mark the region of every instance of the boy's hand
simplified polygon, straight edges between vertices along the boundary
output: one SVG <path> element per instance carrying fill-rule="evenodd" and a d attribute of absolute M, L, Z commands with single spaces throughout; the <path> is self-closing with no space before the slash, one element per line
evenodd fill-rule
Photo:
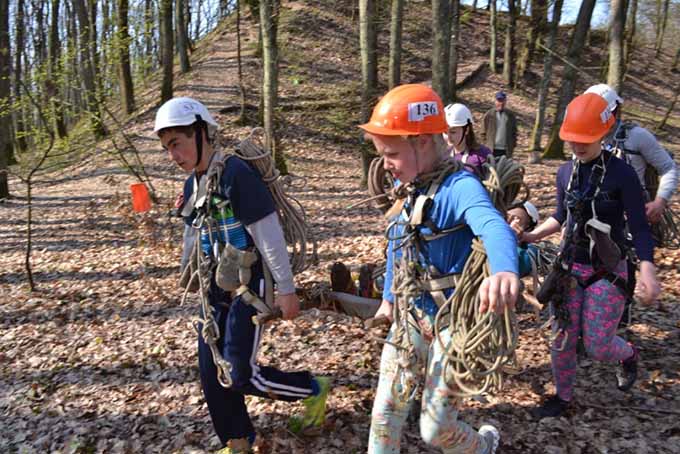
<path fill-rule="evenodd" d="M 511 228 L 515 233 L 519 240 L 520 237 L 521 238 L 524 231 L 524 229 L 522 228 L 520 219 L 519 219 L 515 217 L 513 219 L 512 217 L 510 224 L 509 224 Z"/>
<path fill-rule="evenodd" d="M 518 297 L 519 293 L 519 278 L 515 273 L 509 272 L 500 272 L 484 279 L 479 289 L 480 305 L 480 312 L 493 311 L 497 313 L 503 313 L 506 306 L 513 308 Z"/>
<path fill-rule="evenodd" d="M 282 314 L 282 318 L 288 320 L 295 318 L 298 314 L 300 310 L 300 302 L 295 292 L 290 294 L 276 296 L 274 304 L 281 309 Z"/>

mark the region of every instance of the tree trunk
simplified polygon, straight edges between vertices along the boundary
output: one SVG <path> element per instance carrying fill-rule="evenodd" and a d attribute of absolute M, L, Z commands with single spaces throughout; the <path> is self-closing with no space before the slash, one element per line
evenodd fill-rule
<path fill-rule="evenodd" d="M 0 49 L 5 49 L 7 52 L 0 52 L 0 103 L 4 106 L 9 104 L 11 95 L 10 90 L 11 56 L 9 51 L 10 47 L 9 18 L 9 0 L 0 0 Z M 0 200 L 8 198 L 9 194 L 7 171 L 9 159 L 12 154 L 11 122 L 9 111 L 4 108 L 0 110 Z"/>
<path fill-rule="evenodd" d="M 182 73 L 186 73 L 190 71 L 190 65 L 188 53 L 188 38 L 186 32 L 185 18 L 184 14 L 185 10 L 185 2 L 190 0 L 175 0 L 175 25 L 177 37 L 177 49 L 180 59 L 180 69 Z"/>
<path fill-rule="evenodd" d="M 89 30 L 89 46 L 92 64 L 93 74 L 95 85 L 95 92 L 98 105 L 103 100 L 103 83 L 104 79 L 102 76 L 101 63 L 98 44 L 97 44 L 99 36 L 97 30 L 97 0 L 88 0 L 88 11 L 90 15 Z"/>
<path fill-rule="evenodd" d="M 240 7 L 240 0 L 236 0 L 236 19 L 237 41 L 237 61 L 238 81 L 240 96 L 240 113 L 236 123 L 245 124 L 246 92 L 245 86 L 243 82 L 242 63 L 241 38 L 241 31 L 240 26 L 241 22 Z"/>
<path fill-rule="evenodd" d="M 655 57 L 658 57 L 663 45 L 663 42 L 667 23 L 668 17 L 668 13 L 670 0 L 664 0 L 662 14 L 659 21 L 658 30 L 655 48 Z"/>
<path fill-rule="evenodd" d="M 493 74 L 497 73 L 497 59 L 496 55 L 497 39 L 497 19 L 496 4 L 496 0 L 489 0 L 488 5 L 490 12 L 489 16 L 490 20 L 490 42 L 489 65 L 490 69 Z"/>
<path fill-rule="evenodd" d="M 133 83 L 131 73 L 129 48 L 130 38 L 128 30 L 128 0 L 118 0 L 118 17 L 117 32 L 118 34 L 117 47 L 119 51 L 118 59 L 119 63 L 119 80 L 122 104 L 125 113 L 130 114 L 135 110 L 134 93 Z"/>
<path fill-rule="evenodd" d="M 545 34 L 548 7 L 547 0 L 531 0 L 531 18 L 527 35 L 527 39 L 517 63 L 517 72 L 516 79 L 518 82 L 523 78 L 533 62 L 533 58 L 537 41 Z"/>
<path fill-rule="evenodd" d="M 680 84 L 678 84 L 675 93 L 674 97 L 669 106 L 662 119 L 656 127 L 657 131 L 661 130 L 666 124 L 671 114 L 674 109 L 680 95 Z"/>
<path fill-rule="evenodd" d="M 377 51 L 376 8 L 375 0 L 359 0 L 360 44 L 362 75 L 361 114 L 361 123 L 365 123 L 369 121 L 370 116 L 377 92 Z M 362 145 L 362 174 L 361 187 L 367 185 L 368 171 L 370 166 L 371 156 L 368 147 Z"/>
<path fill-rule="evenodd" d="M 457 99 L 457 92 L 456 90 L 457 84 L 458 52 L 457 45 L 459 40 L 460 30 L 460 0 L 451 0 L 451 27 L 450 40 L 449 63 L 449 73 L 450 85 L 449 89 L 451 102 L 455 102 Z"/>
<path fill-rule="evenodd" d="M 59 12 L 60 0 L 51 0 L 51 6 L 52 13 L 48 43 L 48 57 L 49 61 L 48 72 L 48 77 L 46 83 L 46 88 L 48 96 L 50 100 L 57 134 L 59 138 L 64 138 L 67 134 L 63 111 L 63 93 L 60 89 L 58 82 L 62 78 L 63 68 L 60 55 L 61 51 L 61 45 L 59 37 Z"/>
<path fill-rule="evenodd" d="M 34 39 L 34 54 L 32 59 L 36 67 L 42 66 L 46 59 L 46 38 L 44 10 L 44 0 L 35 0 L 31 2 L 32 9 L 31 14 L 34 19 L 35 30 L 32 34 Z"/>
<path fill-rule="evenodd" d="M 477 0 L 473 0 L 472 6 L 472 10 L 475 11 L 477 9 L 477 5 L 478 1 Z"/>
<path fill-rule="evenodd" d="M 532 157 L 535 162 L 541 159 L 538 153 L 542 151 L 541 142 L 545 117 L 545 111 L 549 92 L 550 82 L 552 77 L 553 55 L 546 51 L 544 54 L 544 72 L 539 89 L 538 102 L 534 126 L 531 139 L 532 148 Z M 553 11 L 553 20 L 550 27 L 550 32 L 547 44 L 547 49 L 555 49 L 557 41 L 562 10 L 563 0 L 555 0 Z"/>
<path fill-rule="evenodd" d="M 673 72 L 678 70 L 678 65 L 680 62 L 680 47 L 679 47 L 676 53 L 672 67 Z"/>
<path fill-rule="evenodd" d="M 517 11 L 515 4 L 515 0 L 508 0 L 508 26 L 506 27 L 504 53 L 503 77 L 507 86 L 514 86 L 515 59 L 515 35 Z"/>
<path fill-rule="evenodd" d="M 161 44 L 162 72 L 161 97 L 161 102 L 163 103 L 169 100 L 173 97 L 173 57 L 174 53 L 173 36 L 173 15 L 172 0 L 160 0 L 160 8 L 159 12 Z"/>
<path fill-rule="evenodd" d="M 564 155 L 563 151 L 564 145 L 563 141 L 559 137 L 559 131 L 564 117 L 564 113 L 567 105 L 573 97 L 575 88 L 576 70 L 573 66 L 567 65 L 564 72 L 558 104 L 555 113 L 555 120 L 551 132 L 550 138 L 543 157 L 555 159 L 564 159 Z M 579 11 L 577 20 L 566 57 L 574 66 L 578 67 L 585 41 L 586 36 L 589 29 L 593 11 L 595 4 L 595 0 L 584 0 L 581 4 Z"/>
<path fill-rule="evenodd" d="M 433 35 L 432 58 L 432 87 L 439 95 L 444 102 L 449 99 L 449 62 L 450 40 L 451 28 L 450 21 L 449 0 L 432 0 L 432 9 L 433 19 L 432 23 Z"/>
<path fill-rule="evenodd" d="M 634 48 L 634 41 L 636 32 L 638 0 L 628 0 L 630 3 L 630 12 L 628 15 L 628 21 L 625 27 L 625 33 L 624 64 L 626 68 L 631 60 L 632 53 Z"/>
<path fill-rule="evenodd" d="M 90 115 L 91 124 L 95 137 L 100 138 L 104 136 L 105 132 L 97 97 L 97 90 L 94 78 L 94 64 L 91 57 L 90 25 L 86 7 L 85 0 L 73 0 L 73 4 L 77 15 L 80 27 L 78 40 L 81 63 L 79 70 L 82 77 L 85 88 L 85 98 L 87 109 Z"/>
<path fill-rule="evenodd" d="M 609 31 L 609 59 L 607 80 L 607 84 L 614 88 L 620 94 L 622 89 L 624 64 L 623 57 L 623 45 L 625 18 L 625 0 L 610 0 Z"/>
<path fill-rule="evenodd" d="M 278 101 L 278 53 L 277 34 L 280 9 L 280 0 L 260 0 L 260 21 L 262 34 L 263 52 L 263 86 L 262 90 L 263 106 L 263 119 L 265 134 L 265 148 L 271 151 L 277 168 L 282 174 L 287 174 L 287 167 L 283 153 L 278 144 L 275 111 Z"/>
<path fill-rule="evenodd" d="M 402 23 L 404 0 L 392 0 L 391 8 L 390 37 L 389 74 L 388 79 L 389 89 L 391 89 L 400 84 L 401 76 L 401 59 L 402 37 Z"/>
<path fill-rule="evenodd" d="M 25 24 L 25 11 L 24 0 L 17 0 L 16 6 L 15 27 L 14 84 L 14 98 L 15 102 L 18 107 L 15 112 L 16 121 L 15 134 L 16 143 L 18 152 L 22 152 L 27 149 L 27 142 L 24 136 L 25 132 L 22 103 L 22 91 L 21 82 L 24 76 L 22 69 L 22 54 L 25 48 L 25 40 L 24 36 Z"/>
<path fill-rule="evenodd" d="M 153 48 L 154 28 L 154 8 L 152 0 L 144 0 L 144 51 L 145 55 L 143 61 L 145 62 L 143 72 L 144 76 L 149 76 L 154 68 Z"/>
<path fill-rule="evenodd" d="M 194 41 L 198 41 L 200 37 L 200 32 L 201 14 L 202 4 L 203 0 L 197 0 L 197 4 L 196 17 L 194 33 Z"/>

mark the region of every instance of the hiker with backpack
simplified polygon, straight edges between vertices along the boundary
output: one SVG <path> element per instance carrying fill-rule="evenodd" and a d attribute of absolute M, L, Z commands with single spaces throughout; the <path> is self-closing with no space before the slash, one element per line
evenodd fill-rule
<path fill-rule="evenodd" d="M 597 84 L 588 88 L 585 93 L 594 93 L 602 97 L 607 103 L 615 122 L 603 139 L 604 146 L 609 150 L 618 152 L 621 158 L 632 166 L 648 199 L 645 208 L 648 221 L 653 224 L 659 222 L 664 210 L 677 188 L 679 175 L 677 166 L 670 153 L 661 146 L 653 134 L 646 129 L 632 122 L 622 120 L 622 108 L 623 100 L 611 86 L 604 84 Z M 646 184 L 645 177 L 647 166 L 654 168 L 659 177 L 658 188 L 655 194 L 649 194 L 649 189 Z"/>
<path fill-rule="evenodd" d="M 432 337 L 451 338 L 447 327 L 438 334 L 433 331 L 434 317 L 439 307 L 435 301 L 452 294 L 456 275 L 461 273 L 475 236 L 481 236 L 488 254 L 492 275 L 484 280 L 479 290 L 480 312 L 501 312 L 515 304 L 519 290 L 517 247 L 515 235 L 493 204 L 478 178 L 463 169 L 462 163 L 447 158 L 447 146 L 442 135 L 449 131 L 441 98 L 430 88 L 416 83 L 393 88 L 376 104 L 369 122 L 360 126 L 384 160 L 384 168 L 397 180 L 396 201 L 385 217 L 389 218 L 387 264 L 382 303 L 375 316 L 388 318 L 392 325 L 381 356 L 379 381 L 372 412 L 368 451 L 372 454 L 399 453 L 403 428 L 417 387 L 424 384 L 420 423 L 421 437 L 429 444 L 440 448 L 445 453 L 461 452 L 485 454 L 496 452 L 501 435 L 495 427 L 485 424 L 477 431 L 458 418 L 459 399 L 452 393 L 442 366 L 446 351 Z M 397 325 L 395 317 L 408 319 L 408 333 L 400 333 L 409 339 L 407 352 L 397 343 L 402 324 Z M 418 291 L 409 294 L 405 279 L 416 283 Z M 420 381 L 416 371 L 422 366 L 426 366 L 426 378 Z"/>
<path fill-rule="evenodd" d="M 185 182 L 182 214 L 187 225 L 195 234 L 185 236 L 191 252 L 185 268 L 185 286 L 198 285 L 201 304 L 198 343 L 198 351 L 201 385 L 215 430 L 224 448 L 220 452 L 225 454 L 250 453 L 256 434 L 246 407 L 245 396 L 250 395 L 287 401 L 303 400 L 306 411 L 303 417 L 295 421 L 298 428 L 322 425 L 329 386 L 328 378 L 315 377 L 309 372 L 284 372 L 272 367 L 261 366 L 256 363 L 257 351 L 263 329 L 252 320 L 262 310 L 267 310 L 263 303 L 274 290 L 270 281 L 276 283 L 276 294 L 272 304 L 281 310 L 284 319 L 293 319 L 299 311 L 300 303 L 296 295 L 288 252 L 272 195 L 256 169 L 239 157 L 214 149 L 214 139 L 219 126 L 203 104 L 190 98 L 173 98 L 161 106 L 156 115 L 154 130 L 169 158 L 190 175 Z"/>
<path fill-rule="evenodd" d="M 619 247 L 625 244 L 625 225 L 629 228 L 640 263 L 639 291 L 642 302 L 649 304 L 656 299 L 660 291 L 653 262 L 653 243 L 642 197 L 642 189 L 632 168 L 610 152 L 602 149 L 601 141 L 615 122 L 607 102 L 592 92 L 577 97 L 568 105 L 559 135 L 572 149 L 576 158 L 560 166 L 557 175 L 557 206 L 553 215 L 534 230 L 523 235 L 523 241 L 534 242 L 565 228 L 561 249 L 553 270 L 546 278 L 536 297 L 543 302 L 550 302 L 554 336 L 551 348 L 552 371 L 557 393 L 546 399 L 533 413 L 538 418 L 561 416 L 573 399 L 577 357 L 577 342 L 581 335 L 588 355 L 594 360 L 621 364 L 615 380 L 619 390 L 628 391 L 636 381 L 639 356 L 637 348 L 616 335 L 616 328 L 623 311 L 625 298 L 632 290 L 628 282 L 626 252 Z"/>

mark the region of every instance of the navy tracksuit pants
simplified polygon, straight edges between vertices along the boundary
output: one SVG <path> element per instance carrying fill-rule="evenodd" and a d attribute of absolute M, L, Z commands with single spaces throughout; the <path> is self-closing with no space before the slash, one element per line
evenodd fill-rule
<path fill-rule="evenodd" d="M 255 431 L 247 411 L 244 395 L 252 395 L 287 401 L 293 401 L 308 397 L 317 392 L 317 386 L 309 372 L 284 372 L 272 367 L 260 366 L 256 363 L 258 346 L 263 328 L 252 323 L 252 317 L 257 311 L 237 297 L 230 305 L 213 305 L 214 316 L 219 326 L 221 336 L 217 344 L 224 357 L 232 366 L 231 378 L 233 383 L 231 388 L 225 388 L 217 381 L 217 371 L 208 345 L 204 343 L 202 336 L 198 335 L 198 353 L 201 384 L 215 430 L 223 445 L 230 439 L 249 438 L 252 443 L 255 437 Z"/>

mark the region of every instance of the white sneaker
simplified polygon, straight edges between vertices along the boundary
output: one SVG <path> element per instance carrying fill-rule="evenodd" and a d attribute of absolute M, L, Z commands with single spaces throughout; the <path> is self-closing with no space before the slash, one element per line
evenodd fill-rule
<path fill-rule="evenodd" d="M 488 424 L 484 424 L 479 428 L 478 432 L 485 440 L 487 444 L 488 449 L 487 454 L 494 454 L 498 448 L 500 439 L 500 434 L 498 430 L 493 426 Z"/>

